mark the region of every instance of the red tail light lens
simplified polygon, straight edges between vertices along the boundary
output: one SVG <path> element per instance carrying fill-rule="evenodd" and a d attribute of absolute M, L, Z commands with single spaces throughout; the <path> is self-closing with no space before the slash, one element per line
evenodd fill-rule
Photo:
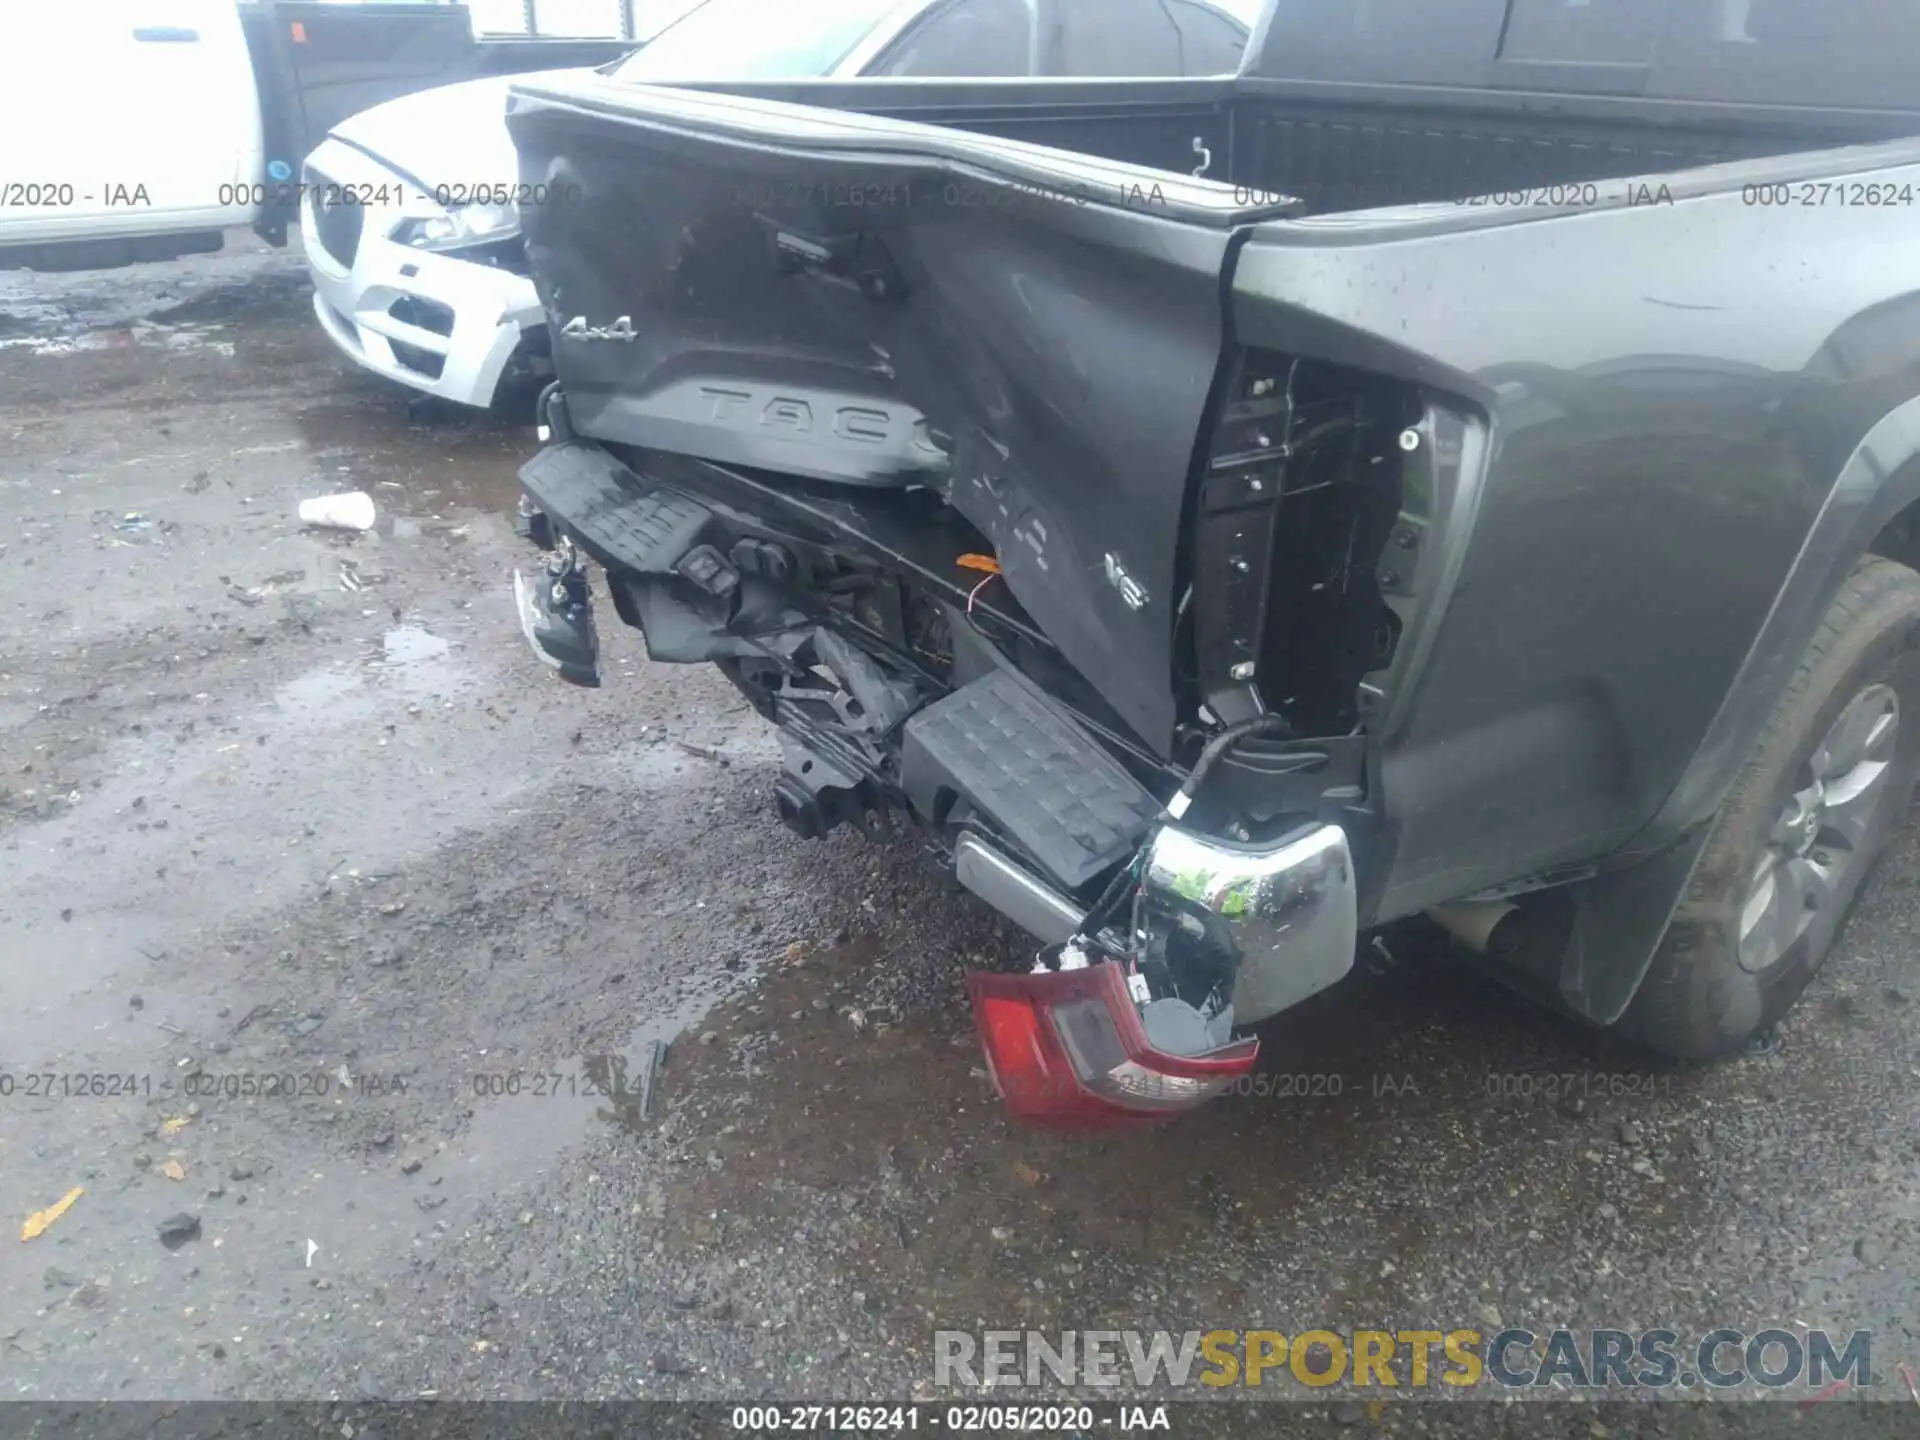
<path fill-rule="evenodd" d="M 1074 970 L 1024 975 L 971 972 L 966 980 L 988 1065 L 1009 1116 L 1015 1121 L 1058 1130 L 1096 1130 L 1163 1122 L 1214 1097 L 1255 1066 L 1258 1042 L 1246 1039 L 1200 1057 L 1170 1055 L 1152 1048 L 1117 964 L 1105 963 Z"/>

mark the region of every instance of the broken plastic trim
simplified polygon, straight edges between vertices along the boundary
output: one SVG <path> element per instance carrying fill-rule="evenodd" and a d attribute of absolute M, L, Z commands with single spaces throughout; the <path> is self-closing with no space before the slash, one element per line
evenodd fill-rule
<path fill-rule="evenodd" d="M 966 985 L 992 1078 L 1010 1119 L 1045 1128 L 1088 1131 L 1147 1125 L 1167 1121 L 1218 1095 L 1255 1066 L 1259 1042 L 1248 1038 L 1201 1056 L 1176 1056 L 1153 1048 L 1118 963 L 1103 963 L 1081 968 L 1022 975 L 970 971 Z"/>
<path fill-rule="evenodd" d="M 536 657 L 569 683 L 588 688 L 600 686 L 597 634 L 583 574 L 571 567 L 561 576 L 549 571 L 532 580 L 517 568 L 513 575 L 514 601 L 522 632 Z"/>

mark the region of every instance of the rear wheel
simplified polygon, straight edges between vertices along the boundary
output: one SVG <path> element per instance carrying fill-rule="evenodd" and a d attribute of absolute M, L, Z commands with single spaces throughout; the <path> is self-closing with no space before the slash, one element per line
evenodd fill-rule
<path fill-rule="evenodd" d="M 1708 1059 L 1734 1052 L 1778 1021 L 1818 972 L 1850 906 L 1911 804 L 1920 751 L 1920 574 L 1894 562 L 1872 556 L 1858 564 L 1837 596 L 1715 823 L 1690 888 L 1619 1028 L 1652 1049 L 1681 1058 Z"/>

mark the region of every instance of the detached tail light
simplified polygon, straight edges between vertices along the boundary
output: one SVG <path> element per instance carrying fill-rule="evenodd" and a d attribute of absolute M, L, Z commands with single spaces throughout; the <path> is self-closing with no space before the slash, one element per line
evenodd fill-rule
<path fill-rule="evenodd" d="M 989 1068 L 1009 1116 L 1016 1121 L 1052 1129 L 1096 1130 L 1163 1122 L 1211 1099 L 1253 1068 L 1258 1052 L 1257 1040 L 1239 1041 L 1200 1057 L 1168 1054 L 1151 1046 L 1118 964 L 1103 963 L 1073 970 L 1023 975 L 970 972 L 966 983 Z"/>

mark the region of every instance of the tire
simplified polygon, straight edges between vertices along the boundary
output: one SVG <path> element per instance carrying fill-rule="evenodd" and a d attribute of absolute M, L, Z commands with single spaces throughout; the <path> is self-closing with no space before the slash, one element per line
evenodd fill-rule
<path fill-rule="evenodd" d="M 1681 904 L 1619 1028 L 1629 1037 L 1671 1058 L 1706 1061 L 1737 1052 L 1780 1020 L 1817 973 L 1862 885 L 1908 813 L 1920 754 L 1920 574 L 1891 560 L 1868 556 L 1845 581 L 1719 813 Z"/>

